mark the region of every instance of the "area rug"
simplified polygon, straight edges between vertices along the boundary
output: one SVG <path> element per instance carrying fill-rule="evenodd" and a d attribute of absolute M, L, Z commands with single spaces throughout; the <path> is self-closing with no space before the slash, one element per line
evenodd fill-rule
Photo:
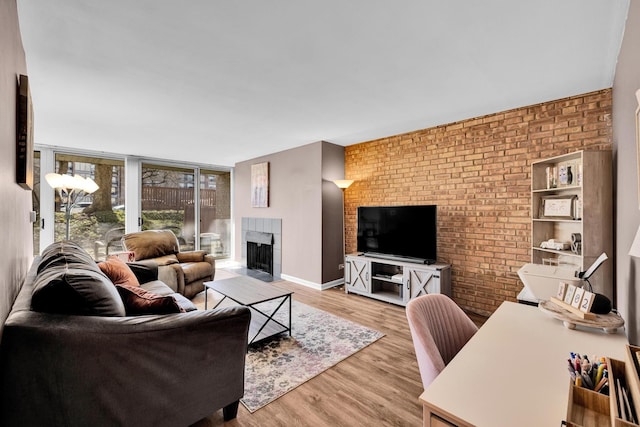
<path fill-rule="evenodd" d="M 292 336 L 281 336 L 250 347 L 246 358 L 245 390 L 242 404 L 252 413 L 374 342 L 384 336 L 382 333 L 296 301 L 292 301 Z"/>

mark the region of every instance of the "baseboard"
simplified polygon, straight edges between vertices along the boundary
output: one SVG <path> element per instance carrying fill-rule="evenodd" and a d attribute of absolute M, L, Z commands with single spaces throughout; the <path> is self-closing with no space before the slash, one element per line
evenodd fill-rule
<path fill-rule="evenodd" d="M 324 283 L 321 285 L 323 290 L 325 290 L 334 287 L 339 286 L 344 284 L 344 278 L 340 278 L 333 281 Z"/>
<path fill-rule="evenodd" d="M 329 282 L 321 284 L 292 276 L 287 275 L 285 274 L 281 274 L 281 279 L 288 281 L 311 288 L 317 290 L 325 290 L 337 286 L 344 284 L 344 278 L 339 279 Z"/>

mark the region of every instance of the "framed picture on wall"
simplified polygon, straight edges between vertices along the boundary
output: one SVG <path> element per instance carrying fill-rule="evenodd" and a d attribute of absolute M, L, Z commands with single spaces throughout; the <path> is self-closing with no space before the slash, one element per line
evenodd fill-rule
<path fill-rule="evenodd" d="M 33 190 L 33 165 L 34 161 L 33 142 L 33 110 L 29 86 L 28 77 L 24 75 L 20 75 L 17 83 L 16 118 L 16 182 L 25 189 L 29 190 Z"/>
<path fill-rule="evenodd" d="M 269 206 L 269 162 L 263 162 L 261 163 L 251 165 L 251 207 L 264 208 Z"/>

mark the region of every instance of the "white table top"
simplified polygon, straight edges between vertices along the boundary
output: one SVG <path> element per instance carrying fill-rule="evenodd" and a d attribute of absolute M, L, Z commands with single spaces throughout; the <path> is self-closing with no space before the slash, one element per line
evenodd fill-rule
<path fill-rule="evenodd" d="M 443 414 L 449 414 L 478 427 L 545 426 L 559 426 L 562 420 L 566 419 L 569 385 L 567 362 L 571 351 L 586 354 L 590 358 L 594 355 L 624 360 L 627 340 L 623 330 L 619 329 L 617 334 L 606 334 L 600 330 L 581 327 L 571 330 L 564 327 L 561 321 L 552 318 L 535 307 L 509 302 L 504 302 L 425 391 L 420 397 L 422 403 Z"/>

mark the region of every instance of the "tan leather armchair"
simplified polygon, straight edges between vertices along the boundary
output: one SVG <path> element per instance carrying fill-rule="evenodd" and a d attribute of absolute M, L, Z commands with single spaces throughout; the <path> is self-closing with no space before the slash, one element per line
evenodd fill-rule
<path fill-rule="evenodd" d="M 148 230 L 126 234 L 122 239 L 125 250 L 134 252 L 136 261 L 143 260 L 150 260 L 158 264 L 158 278 L 174 290 L 188 298 L 192 298 L 198 293 L 204 290 L 203 282 L 213 280 L 215 273 L 215 261 L 213 256 L 209 255 L 204 251 L 189 251 L 181 252 L 176 234 L 169 230 Z"/>

